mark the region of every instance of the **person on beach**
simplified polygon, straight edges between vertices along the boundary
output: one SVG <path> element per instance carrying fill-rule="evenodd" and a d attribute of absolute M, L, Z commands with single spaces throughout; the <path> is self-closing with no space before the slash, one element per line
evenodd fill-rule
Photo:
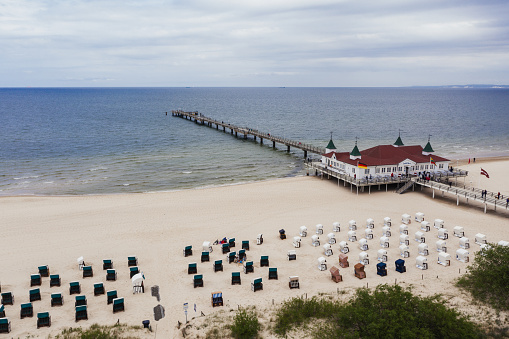
<path fill-rule="evenodd" d="M 500 199 L 500 194 L 501 196 L 500 192 L 498 192 L 497 199 Z"/>
<path fill-rule="evenodd" d="M 509 205 L 509 198 L 507 198 L 506 201 L 506 209 Z"/>

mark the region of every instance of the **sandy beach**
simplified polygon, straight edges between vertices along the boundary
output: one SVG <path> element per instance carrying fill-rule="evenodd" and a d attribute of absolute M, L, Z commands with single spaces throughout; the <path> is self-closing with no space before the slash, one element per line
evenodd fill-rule
<path fill-rule="evenodd" d="M 483 212 L 482 208 L 442 198 L 433 199 L 428 190 L 411 192 L 400 195 L 383 189 L 357 195 L 333 180 L 321 180 L 313 176 L 281 179 L 248 184 L 162 193 L 128 194 L 66 197 L 0 197 L 2 256 L 0 263 L 1 292 L 14 292 L 15 304 L 4 308 L 12 323 L 12 337 L 57 335 L 64 327 L 120 323 L 139 325 L 147 318 L 160 338 L 180 337 L 176 322 L 184 322 L 183 303 L 190 303 L 188 318 L 249 305 L 262 308 L 295 296 L 334 293 L 340 290 L 395 282 L 414 286 L 419 293 L 430 294 L 450 291 L 453 281 L 466 270 L 467 264 L 455 260 L 455 253 L 459 246 L 459 238 L 453 236 L 453 226 L 463 226 L 471 245 L 471 261 L 479 246 L 473 242 L 475 233 L 485 233 L 489 242 L 509 241 L 509 211 Z M 348 220 L 357 220 L 357 238 L 363 238 L 367 218 L 375 219 L 374 238 L 368 241 L 370 262 L 366 267 L 367 279 L 360 280 L 354 277 L 353 268 L 361 251 L 357 242 L 349 242 L 350 268 L 340 270 L 344 281 L 337 284 L 331 281 L 328 269 L 333 265 L 338 266 L 339 245 L 333 245 L 333 256 L 327 257 L 328 270 L 318 271 L 317 258 L 323 255 L 323 247 L 312 247 L 310 237 L 314 232 L 316 224 L 324 224 L 324 234 L 320 236 L 322 246 L 331 231 L 333 222 L 340 221 L 341 231 L 335 234 L 338 241 L 347 240 Z M 420 225 L 414 221 L 409 225 L 410 257 L 406 259 L 407 273 L 401 274 L 394 271 L 394 261 L 399 258 L 399 228 L 402 214 L 407 213 L 414 217 L 416 212 L 423 212 L 426 220 L 443 219 L 449 232 L 448 251 L 452 257 L 450 268 L 437 264 L 437 231 L 434 227 L 425 236 L 431 253 L 428 257 L 429 269 L 423 272 L 415 267 L 418 243 L 413 238 Z M 242 285 L 230 285 L 231 272 L 243 271 L 237 263 L 228 264 L 218 245 L 214 246 L 208 263 L 200 263 L 201 246 L 204 241 L 213 241 L 224 237 L 236 238 L 238 252 L 242 240 L 249 240 L 251 249 L 247 253 L 248 260 L 254 260 L 255 272 L 250 274 L 241 273 Z M 53 322 L 50 328 L 36 329 L 36 317 L 19 319 L 20 304 L 29 301 L 30 277 L 40 265 L 49 265 L 51 274 L 60 274 L 63 286 L 49 288 L 49 278 L 43 278 L 41 289 L 42 301 L 34 301 L 34 313 L 49 311 Z M 480 177 L 480 188 L 509 195 L 508 158 L 493 161 L 481 160 L 460 167 L 471 171 L 464 184 L 479 186 L 480 166 L 489 173 L 490 179 Z M 377 255 L 384 217 L 392 217 L 393 231 L 388 250 L 388 277 L 376 276 Z M 74 322 L 74 295 L 69 295 L 69 281 L 79 281 L 88 300 L 88 321 Z M 116 289 L 119 297 L 125 297 L 126 311 L 114 314 L 104 295 L 93 297 L 93 284 L 103 281 L 107 290 Z M 136 255 L 145 279 L 145 294 L 133 294 L 127 264 L 129 255 Z M 297 248 L 297 261 L 287 261 L 287 251 L 293 249 L 292 240 L 302 224 L 308 226 L 309 236 L 302 239 L 302 247 Z M 193 288 L 192 275 L 186 274 L 189 262 L 198 262 L 198 274 L 203 274 L 204 288 Z M 114 282 L 106 281 L 106 272 L 102 270 L 102 259 L 112 259 L 119 278 Z M 261 255 L 269 255 L 270 267 L 278 267 L 279 280 L 267 280 L 268 268 L 259 265 Z M 83 278 L 75 259 L 81 256 L 94 268 L 93 278 Z M 225 307 L 211 308 L 211 292 L 223 291 Z M 62 292 L 66 303 L 60 307 L 50 307 L 50 293 Z M 153 317 L 153 307 L 159 304 L 166 309 L 166 317 L 156 323 Z M 251 280 L 262 276 L 264 285 L 263 291 L 251 292 Z M 288 289 L 288 278 L 291 274 L 300 276 L 300 289 Z M 213 273 L 212 262 L 223 259 L 224 271 Z M 193 256 L 184 258 L 182 251 L 186 245 L 193 245 Z M 150 287 L 159 286 L 161 301 L 150 295 Z M 278 231 L 281 227 L 286 230 L 287 240 L 280 240 Z M 263 233 L 264 244 L 256 246 L 256 236 Z"/>

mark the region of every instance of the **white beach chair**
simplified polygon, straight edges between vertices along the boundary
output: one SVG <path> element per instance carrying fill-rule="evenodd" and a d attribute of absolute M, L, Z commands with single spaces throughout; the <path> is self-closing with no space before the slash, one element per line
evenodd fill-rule
<path fill-rule="evenodd" d="M 401 234 L 399 238 L 399 243 L 400 245 L 404 245 L 408 246 L 409 244 L 409 236 L 405 234 Z"/>
<path fill-rule="evenodd" d="M 301 242 L 301 237 L 297 236 L 296 235 L 293 239 L 293 244 L 295 248 L 300 248 Z"/>
<path fill-rule="evenodd" d="M 259 245 L 263 244 L 263 234 L 258 234 L 257 237 L 257 245 Z"/>
<path fill-rule="evenodd" d="M 424 221 L 424 213 L 420 212 L 417 212 L 415 215 L 415 220 L 416 222 L 420 222 Z"/>
<path fill-rule="evenodd" d="M 320 245 L 320 241 L 318 235 L 314 235 L 311 237 L 312 243 L 312 244 L 315 248 L 316 247 Z"/>
<path fill-rule="evenodd" d="M 364 265 L 368 265 L 369 263 L 369 257 L 368 253 L 363 251 L 359 255 L 359 262 Z"/>
<path fill-rule="evenodd" d="M 402 216 L 402 220 L 401 220 L 403 224 L 407 224 L 407 225 L 411 223 L 411 216 L 408 214 L 403 214 Z"/>
<path fill-rule="evenodd" d="M 381 262 L 387 262 L 387 251 L 384 249 L 379 249 L 377 253 L 378 255 L 378 261 Z"/>
<path fill-rule="evenodd" d="M 209 241 L 205 241 L 204 243 L 203 241 L 202 247 L 202 251 L 212 253 L 213 249 L 211 243 Z"/>
<path fill-rule="evenodd" d="M 427 258 L 422 256 L 417 256 L 416 259 L 416 267 L 419 269 L 423 270 L 427 270 L 428 269 Z"/>
<path fill-rule="evenodd" d="M 333 255 L 333 253 L 332 248 L 330 244 L 325 244 L 324 246 L 323 244 L 324 254 L 324 255 L 329 256 Z"/>
<path fill-rule="evenodd" d="M 463 249 L 458 249 L 456 252 L 456 259 L 461 262 L 465 263 L 469 262 L 469 253 L 467 250 Z"/>
<path fill-rule="evenodd" d="M 365 230 L 365 237 L 368 241 L 369 240 L 373 239 L 373 230 L 368 228 L 366 229 Z"/>
<path fill-rule="evenodd" d="M 374 227 L 374 220 L 372 218 L 368 218 L 366 222 L 366 228 L 368 228 L 373 229 Z"/>
<path fill-rule="evenodd" d="M 358 241 L 357 240 L 356 233 L 357 232 L 352 230 L 348 232 L 348 240 L 352 242 Z"/>
<path fill-rule="evenodd" d="M 139 293 L 143 293 L 144 291 L 144 286 L 143 282 L 144 278 L 143 273 L 137 273 L 131 278 L 132 282 L 133 294 Z"/>
<path fill-rule="evenodd" d="M 359 248 L 363 251 L 367 251 L 369 248 L 367 241 L 365 238 L 363 238 L 359 240 Z"/>
<path fill-rule="evenodd" d="M 407 234 L 408 236 L 408 226 L 404 224 L 401 224 L 399 227 L 400 234 Z"/>
<path fill-rule="evenodd" d="M 296 251 L 294 250 L 289 250 L 287 254 L 287 257 L 289 261 L 294 260 L 296 260 Z"/>
<path fill-rule="evenodd" d="M 464 235 L 464 228 L 461 226 L 456 226 L 453 228 L 454 236 L 459 237 L 459 238 L 464 237 L 465 233 Z"/>
<path fill-rule="evenodd" d="M 403 258 L 408 258 L 409 256 L 409 247 L 406 245 L 401 245 L 399 246 L 400 254 Z"/>
<path fill-rule="evenodd" d="M 441 219 L 435 219 L 434 222 L 434 227 L 438 229 L 443 228 L 444 226 L 444 221 Z"/>
<path fill-rule="evenodd" d="M 450 254 L 444 252 L 440 252 L 438 255 L 438 264 L 440 264 L 444 266 L 450 266 L 450 262 L 451 258 Z"/>
<path fill-rule="evenodd" d="M 325 271 L 327 269 L 326 260 L 324 257 L 319 257 L 318 260 L 318 269 L 321 271 Z"/>
<path fill-rule="evenodd" d="M 385 236 L 382 236 L 380 239 L 380 246 L 383 248 L 389 248 L 389 238 Z"/>
<path fill-rule="evenodd" d="M 509 247 L 509 242 L 507 241 L 502 240 L 498 242 L 499 247 L 500 246 Z"/>
<path fill-rule="evenodd" d="M 316 227 L 316 234 L 318 235 L 322 235 L 323 233 L 323 225 L 321 224 L 317 224 Z"/>
<path fill-rule="evenodd" d="M 334 235 L 334 233 L 330 233 L 327 235 L 328 239 L 328 243 L 332 245 L 336 243 L 335 233 Z"/>
<path fill-rule="evenodd" d="M 479 233 L 478 232 L 475 236 L 475 243 L 480 245 L 483 244 L 487 244 L 487 242 L 486 235 Z"/>
<path fill-rule="evenodd" d="M 446 240 L 438 240 L 436 243 L 436 248 L 438 252 L 447 252 Z"/>
<path fill-rule="evenodd" d="M 339 243 L 340 251 L 340 252 L 345 254 L 349 252 L 349 250 L 348 243 L 346 241 L 342 241 Z"/>
<path fill-rule="evenodd" d="M 417 241 L 419 243 L 424 243 L 425 241 L 425 237 L 423 232 L 417 231 L 415 234 L 415 241 Z"/>
<path fill-rule="evenodd" d="M 438 238 L 444 240 L 448 239 L 448 230 L 444 228 L 440 228 L 438 231 Z"/>
<path fill-rule="evenodd" d="M 428 245 L 426 243 L 422 243 L 418 245 L 418 254 L 424 256 L 428 256 L 429 252 Z"/>
<path fill-rule="evenodd" d="M 300 288 L 299 277 L 297 276 L 290 276 L 289 279 L 289 288 L 291 289 L 296 288 Z"/>
<path fill-rule="evenodd" d="M 77 257 L 77 262 L 79 269 L 79 270 L 83 270 L 83 268 L 85 265 L 83 256 L 82 256 L 78 258 Z"/>
<path fill-rule="evenodd" d="M 333 225 L 333 232 L 340 232 L 340 223 L 338 222 L 334 222 Z"/>
<path fill-rule="evenodd" d="M 300 231 L 299 235 L 302 237 L 306 237 L 307 235 L 307 228 L 306 226 L 302 226 L 300 227 Z"/>
<path fill-rule="evenodd" d="M 391 237 L 391 227 L 389 226 L 383 226 L 382 229 L 382 235 L 387 237 Z"/>
<path fill-rule="evenodd" d="M 463 237 L 459 239 L 459 244 L 460 248 L 467 249 L 471 248 L 470 247 L 469 240 L 469 238 L 465 237 Z"/>
<path fill-rule="evenodd" d="M 430 222 L 426 221 L 422 221 L 421 224 L 420 229 L 425 232 L 429 232 L 431 227 L 430 224 Z"/>
<path fill-rule="evenodd" d="M 483 255 L 484 255 L 483 251 L 488 250 L 492 248 L 489 244 L 480 244 L 480 254 Z"/>
<path fill-rule="evenodd" d="M 389 217 L 385 217 L 384 220 L 384 226 L 386 226 L 390 227 L 391 225 L 391 218 Z"/>
<path fill-rule="evenodd" d="M 350 220 L 349 223 L 349 230 L 353 231 L 357 230 L 356 221 L 354 220 Z"/>

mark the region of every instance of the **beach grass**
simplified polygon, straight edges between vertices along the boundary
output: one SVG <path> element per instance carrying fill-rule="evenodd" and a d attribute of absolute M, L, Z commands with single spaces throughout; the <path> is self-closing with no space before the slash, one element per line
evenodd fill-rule
<path fill-rule="evenodd" d="M 74 327 L 64 328 L 60 334 L 56 335 L 55 339 L 134 339 L 139 338 L 138 333 L 147 331 L 140 326 L 131 326 L 124 324 L 117 324 L 109 326 L 105 325 L 92 324 L 89 328 Z"/>

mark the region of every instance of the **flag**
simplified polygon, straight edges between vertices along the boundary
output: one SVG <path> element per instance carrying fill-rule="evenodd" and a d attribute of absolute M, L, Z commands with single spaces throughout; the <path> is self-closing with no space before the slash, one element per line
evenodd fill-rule
<path fill-rule="evenodd" d="M 430 163 L 436 166 L 436 162 L 430 157 Z"/>
<path fill-rule="evenodd" d="M 359 168 L 367 169 L 367 165 L 359 162 L 358 165 Z"/>
<path fill-rule="evenodd" d="M 479 174 L 486 176 L 488 178 L 489 178 L 489 174 L 485 170 L 481 168 L 481 173 Z"/>

